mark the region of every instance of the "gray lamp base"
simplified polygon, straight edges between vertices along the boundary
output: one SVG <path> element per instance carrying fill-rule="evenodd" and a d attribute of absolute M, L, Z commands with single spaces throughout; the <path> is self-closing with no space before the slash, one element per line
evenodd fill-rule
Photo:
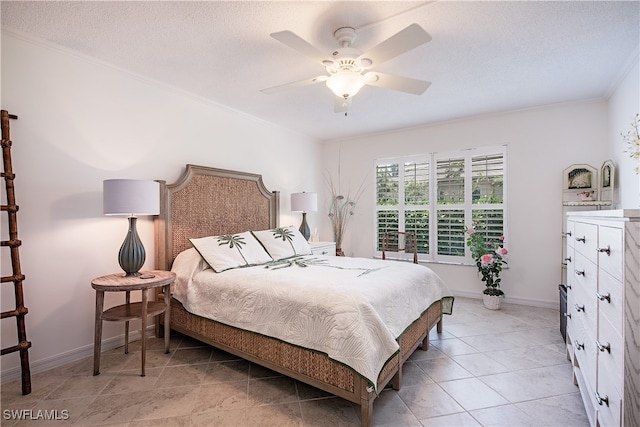
<path fill-rule="evenodd" d="M 136 228 L 137 217 L 129 217 L 129 229 L 126 237 L 120 249 L 118 258 L 120 266 L 124 271 L 126 276 L 137 276 L 145 261 L 146 255 L 144 247 L 141 240 L 138 235 Z"/>
<path fill-rule="evenodd" d="M 302 222 L 299 229 L 300 232 L 308 242 L 309 239 L 311 234 L 309 225 L 307 224 L 306 217 L 306 212 L 302 212 Z"/>

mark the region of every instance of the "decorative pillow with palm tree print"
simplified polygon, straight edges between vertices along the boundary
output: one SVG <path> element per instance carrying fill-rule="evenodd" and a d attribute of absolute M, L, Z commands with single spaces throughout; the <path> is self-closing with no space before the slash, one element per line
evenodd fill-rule
<path fill-rule="evenodd" d="M 254 265 L 261 264 L 272 261 L 272 259 L 262 246 L 249 231 L 242 233 L 207 237 L 195 239 L 190 239 L 191 243 L 213 270 L 218 273 L 229 269 Z"/>
<path fill-rule="evenodd" d="M 302 255 L 308 255 L 312 253 L 309 245 L 307 241 L 295 226 L 289 226 L 287 227 L 281 227 L 269 230 L 253 231 L 254 235 L 264 247 L 272 258 L 276 260 Z"/>

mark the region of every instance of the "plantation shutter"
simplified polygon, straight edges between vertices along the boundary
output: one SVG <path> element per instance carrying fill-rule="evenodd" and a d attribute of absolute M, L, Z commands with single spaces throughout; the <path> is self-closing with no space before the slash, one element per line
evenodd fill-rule
<path fill-rule="evenodd" d="M 376 224 L 377 232 L 377 250 L 380 251 L 382 244 L 382 238 L 385 232 L 390 231 L 397 231 L 399 224 L 399 183 L 399 163 L 390 163 L 377 165 L 376 170 L 376 187 L 377 201 L 376 205 L 377 213 L 377 220 Z"/>
<path fill-rule="evenodd" d="M 465 157 L 454 157 L 452 158 L 441 158 L 436 161 L 437 191 L 437 213 L 436 234 L 437 256 L 464 257 L 465 205 Z"/>
<path fill-rule="evenodd" d="M 416 233 L 417 245 L 417 251 L 420 255 L 429 253 L 429 206 L 430 190 L 429 186 L 430 162 L 427 160 L 415 162 L 404 162 L 404 198 L 405 202 L 404 211 L 404 231 Z"/>
<path fill-rule="evenodd" d="M 487 239 L 494 241 L 504 234 L 504 156 L 502 153 L 471 157 L 472 173 L 472 199 L 473 203 L 472 210 L 472 220 L 474 224 L 480 225 L 480 228 Z"/>

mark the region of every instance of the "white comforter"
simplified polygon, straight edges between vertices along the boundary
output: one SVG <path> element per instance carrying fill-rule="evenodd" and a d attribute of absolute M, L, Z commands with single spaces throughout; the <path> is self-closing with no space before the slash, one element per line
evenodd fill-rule
<path fill-rule="evenodd" d="M 269 336 L 306 348 L 324 352 L 331 358 L 347 365 L 365 377 L 375 386 L 380 372 L 386 361 L 399 350 L 396 338 L 434 302 L 451 295 L 446 285 L 433 271 L 424 266 L 410 263 L 346 257 L 327 257 L 311 255 L 265 265 L 233 269 L 218 274 L 210 269 L 193 248 L 176 257 L 172 270 L 177 273 L 177 279 L 172 288 L 173 296 L 180 301 L 189 312 L 229 325 Z"/>

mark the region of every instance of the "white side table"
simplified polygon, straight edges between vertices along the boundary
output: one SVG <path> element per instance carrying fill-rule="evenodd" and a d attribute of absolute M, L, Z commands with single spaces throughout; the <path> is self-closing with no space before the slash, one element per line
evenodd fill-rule
<path fill-rule="evenodd" d="M 313 255 L 319 255 L 336 256 L 336 246 L 335 242 L 309 242 Z"/>
<path fill-rule="evenodd" d="M 91 283 L 96 292 L 95 338 L 94 345 L 94 366 L 93 375 L 99 375 L 102 328 L 102 321 L 125 321 L 125 353 L 128 353 L 129 325 L 129 320 L 142 319 L 142 347 L 141 376 L 145 377 L 146 334 L 147 316 L 154 316 L 164 313 L 165 328 L 164 332 L 165 352 L 169 354 L 170 285 L 175 279 L 175 273 L 168 271 L 153 270 L 140 272 L 140 276 L 126 277 L 121 273 L 104 276 L 94 279 Z M 126 300 L 124 304 L 103 310 L 105 292 L 122 292 L 126 292 Z M 149 301 L 147 291 L 162 286 L 164 294 L 164 302 L 153 300 Z M 142 290 L 142 302 L 130 303 L 130 291 Z"/>

